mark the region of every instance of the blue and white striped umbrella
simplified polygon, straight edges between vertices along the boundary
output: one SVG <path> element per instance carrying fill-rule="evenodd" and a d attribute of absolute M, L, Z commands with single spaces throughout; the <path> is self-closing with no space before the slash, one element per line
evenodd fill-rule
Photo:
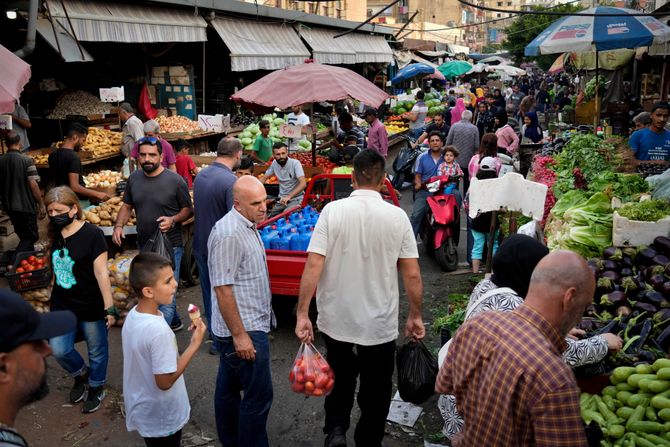
<path fill-rule="evenodd" d="M 670 39 L 670 27 L 652 16 L 632 16 L 628 14 L 640 14 L 638 10 L 601 6 L 583 10 L 582 14 L 625 14 L 617 16 L 595 16 L 575 15 L 563 17 L 552 24 L 535 38 L 525 49 L 525 56 L 534 56 L 566 52 L 590 52 L 626 48 L 634 48 L 667 43 Z"/>

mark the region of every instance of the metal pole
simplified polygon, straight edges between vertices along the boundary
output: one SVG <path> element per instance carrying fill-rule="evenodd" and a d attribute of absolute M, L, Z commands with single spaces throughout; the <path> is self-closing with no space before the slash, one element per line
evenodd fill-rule
<path fill-rule="evenodd" d="M 597 128 L 600 121 L 600 106 L 599 83 L 599 53 L 596 48 L 596 80 L 595 85 L 596 89 L 595 104 L 596 111 L 595 115 L 594 130 L 594 134 L 597 134 Z"/>
<path fill-rule="evenodd" d="M 206 95 L 205 93 L 206 89 L 205 85 L 206 79 L 206 42 L 202 42 L 202 114 L 206 114 Z"/>

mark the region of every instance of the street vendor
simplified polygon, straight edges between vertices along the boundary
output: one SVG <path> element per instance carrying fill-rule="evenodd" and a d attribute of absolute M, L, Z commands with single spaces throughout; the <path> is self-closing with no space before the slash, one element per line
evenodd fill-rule
<path fill-rule="evenodd" d="M 142 122 L 134 113 L 133 107 L 129 103 L 125 102 L 119 105 L 118 112 L 120 118 L 124 123 L 122 129 L 122 154 L 126 157 L 130 154 L 135 142 L 142 138 L 144 135 L 144 131 Z"/>
<path fill-rule="evenodd" d="M 167 140 L 163 139 L 160 133 L 160 125 L 154 120 L 149 120 L 143 124 L 143 128 L 144 136 L 158 139 L 161 143 L 163 150 L 161 158 L 161 165 L 165 168 L 176 172 L 176 155 L 173 147 Z M 136 162 L 138 155 L 138 143 L 135 141 L 131 153 L 131 159 Z"/>
<path fill-rule="evenodd" d="M 257 163 L 263 164 L 269 160 L 272 156 L 273 139 L 269 137 L 270 127 L 270 122 L 267 120 L 261 120 L 259 123 L 260 132 L 254 141 L 252 149 L 245 151 L 246 155 L 250 156 L 253 161 Z"/>
<path fill-rule="evenodd" d="M 49 168 L 51 172 L 51 176 L 54 180 L 56 186 L 67 186 L 75 192 L 80 199 L 94 199 L 100 201 L 106 201 L 111 197 L 106 193 L 86 188 L 83 178 L 83 173 L 81 161 L 78 154 L 87 138 L 88 131 L 86 127 L 79 123 L 73 123 L 68 130 L 61 147 L 57 149 L 49 155 L 48 160 Z M 83 208 L 87 204 L 82 204 Z"/>
<path fill-rule="evenodd" d="M 302 105 L 292 106 L 292 112 L 288 114 L 286 120 L 287 124 L 295 126 L 302 126 L 302 134 L 306 133 L 306 126 L 310 125 L 310 120 L 308 116 L 302 111 Z M 305 139 L 304 135 L 300 138 L 288 138 L 288 145 L 289 151 L 295 151 L 299 148 L 297 142 L 301 139 Z"/>
<path fill-rule="evenodd" d="M 287 209 L 301 204 L 303 198 L 306 185 L 305 173 L 301 164 L 298 160 L 289 158 L 286 145 L 282 142 L 276 142 L 273 147 L 273 154 L 274 160 L 266 172 L 263 181 L 265 184 L 273 175 L 277 178 L 279 185 L 279 196 L 278 200 L 274 205 L 270 213 L 270 217 L 274 216 Z"/>
<path fill-rule="evenodd" d="M 670 104 L 663 102 L 658 102 L 652 107 L 651 114 L 651 126 L 635 131 L 631 136 L 629 140 L 629 145 L 633 151 L 637 159 L 641 161 L 670 161 L 670 131 L 666 130 L 665 126 L 670 115 Z"/>

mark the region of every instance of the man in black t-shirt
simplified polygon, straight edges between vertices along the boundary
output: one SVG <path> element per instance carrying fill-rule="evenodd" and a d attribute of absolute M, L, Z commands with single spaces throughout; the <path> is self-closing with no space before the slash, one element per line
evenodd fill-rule
<path fill-rule="evenodd" d="M 55 186 L 68 186 L 77 194 L 80 199 L 94 199 L 100 201 L 107 201 L 110 197 L 108 194 L 90 189 L 86 188 L 83 178 L 83 174 L 81 161 L 79 157 L 76 153 L 80 151 L 86 139 L 88 131 L 86 127 L 78 123 L 74 123 L 69 128 L 61 147 L 50 154 L 48 160 L 51 175 L 55 182 Z"/>
<path fill-rule="evenodd" d="M 174 276 L 179 281 L 180 264 L 183 253 L 183 243 L 181 235 L 181 223 L 189 219 L 194 213 L 187 185 L 183 178 L 177 173 L 165 168 L 161 165 L 162 146 L 159 139 L 152 137 L 144 137 L 138 141 L 138 155 L 137 160 L 142 169 L 134 172 L 129 177 L 123 199 L 124 203 L 119 212 L 114 227 L 113 242 L 120 246 L 124 227 L 130 217 L 131 211 L 135 209 L 137 221 L 137 234 L 138 246 L 141 251 L 153 236 L 158 228 L 168 236 L 173 248 Z M 172 304 L 159 307 L 167 322 L 174 331 L 182 329 L 183 325 L 176 310 L 176 293 Z"/>
<path fill-rule="evenodd" d="M 449 132 L 450 127 L 445 121 L 443 114 L 438 114 L 433 117 L 432 122 L 428 125 L 423 133 L 419 137 L 416 142 L 416 145 L 421 145 L 431 132 L 436 131 L 441 132 L 443 136 L 443 140 L 445 139 Z"/>
<path fill-rule="evenodd" d="M 22 147 L 20 137 L 15 131 L 10 131 L 5 138 L 5 142 L 8 148 L 7 154 L 0 157 L 0 201 L 4 210 L 8 215 L 19 239 L 19 243 L 16 249 L 17 252 L 33 251 L 35 242 L 39 239 L 37 218 L 43 219 L 46 215 L 46 210 L 41 195 L 38 183 L 39 175 L 32 159 L 20 152 Z"/>

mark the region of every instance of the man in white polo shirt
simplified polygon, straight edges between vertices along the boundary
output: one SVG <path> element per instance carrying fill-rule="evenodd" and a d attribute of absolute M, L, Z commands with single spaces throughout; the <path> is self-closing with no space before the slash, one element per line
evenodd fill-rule
<path fill-rule="evenodd" d="M 380 193 L 384 180 L 385 161 L 382 156 L 371 150 L 364 150 L 354 157 L 352 179 L 354 190 L 350 197 L 329 203 L 321 213 L 308 249 L 308 260 L 302 277 L 295 334 L 303 343 L 314 340 L 313 328 L 308 313 L 312 296 L 317 288 L 318 326 L 326 343 L 327 359 L 337 378 L 333 390 L 325 399 L 325 447 L 345 446 L 358 375 L 360 379 L 358 398 L 361 415 L 354 434 L 356 446 L 381 447 L 392 394 L 392 379 L 394 367 L 395 341 L 398 336 L 398 312 L 399 304 L 398 269 L 409 298 L 409 314 L 404 332 L 406 336 L 421 340 L 425 334 L 421 313 L 423 289 L 415 239 L 409 219 L 403 210 L 384 201 Z"/>

